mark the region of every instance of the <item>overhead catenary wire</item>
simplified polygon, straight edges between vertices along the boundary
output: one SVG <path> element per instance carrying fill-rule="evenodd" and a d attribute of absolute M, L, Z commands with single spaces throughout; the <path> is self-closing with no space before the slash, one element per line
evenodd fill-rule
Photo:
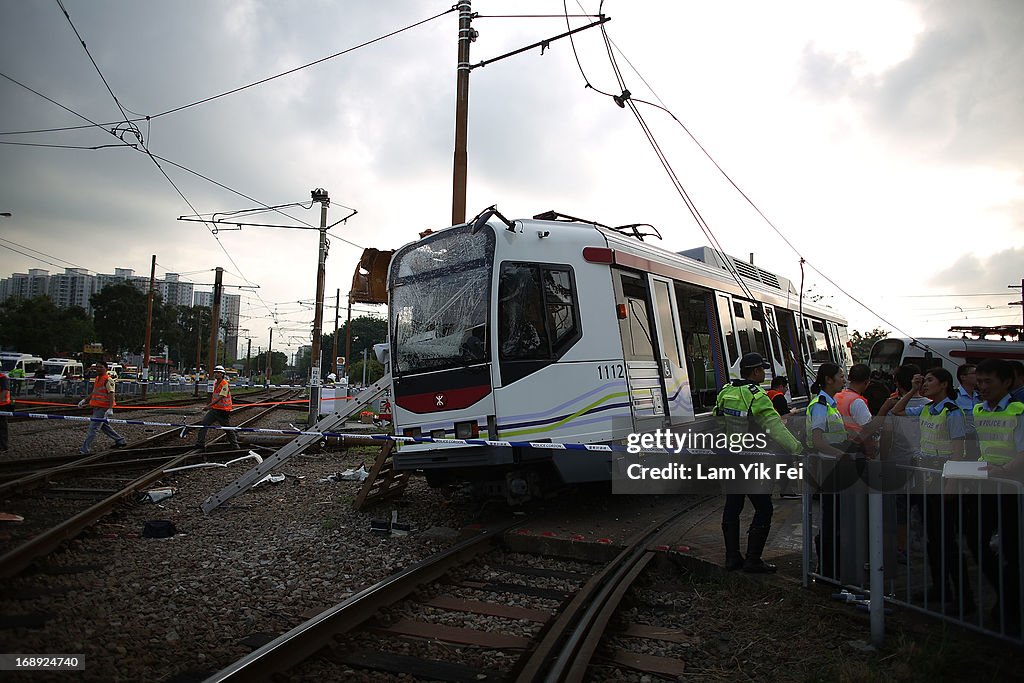
<path fill-rule="evenodd" d="M 608 36 L 606 27 L 602 26 L 601 30 L 606 42 L 606 47 L 616 78 L 623 90 L 623 94 L 617 97 L 608 93 L 600 93 L 613 98 L 620 107 L 627 103 L 639 120 L 640 116 L 634 101 L 654 107 L 665 112 L 682 127 L 685 132 L 704 154 L 740 195 L 776 233 L 798 257 L 805 264 L 821 277 L 852 301 L 904 336 L 913 339 L 911 335 L 873 309 L 869 307 L 851 294 L 814 265 L 805 259 L 801 253 L 791 241 L 763 212 L 751 198 L 739 187 L 682 122 L 665 106 L 659 105 L 632 97 L 625 87 L 623 79 L 614 56 L 611 40 Z M 630 62 L 630 65 L 653 94 L 653 89 Z M 747 291 L 737 271 L 733 275 L 743 290 Z M 652 145 L 657 145 L 656 140 L 652 138 L 653 133 L 647 137 Z M 729 259 L 723 259 L 726 263 L 728 270 L 733 271 L 732 264 L 728 263 Z M 640 123 L 647 133 L 650 129 L 644 123 Z M 703 220 L 694 216 L 700 226 Z M 722 254 L 726 253 L 720 246 L 716 246 Z M 597 91 L 588 81 L 587 85 Z M 616 46 L 614 51 L 622 52 Z M 602 8 L 604 0 L 600 0 Z M 668 161 L 666 157 L 663 166 Z M 583 79 L 587 81 L 585 73 Z M 670 173 L 671 178 L 675 173 Z M 655 97 L 660 100 L 655 93 Z M 669 172 L 668 167 L 665 172 Z M 690 208 L 689 201 L 687 207 Z M 583 73 L 581 64 L 581 73 Z M 681 188 L 677 187 L 677 191 Z"/>
<path fill-rule="evenodd" d="M 154 119 L 185 110 L 268 82 L 347 54 L 428 23 L 456 10 L 455 6 L 427 18 L 330 55 L 302 65 L 233 89 L 158 113 L 147 117 L 148 120 Z"/>

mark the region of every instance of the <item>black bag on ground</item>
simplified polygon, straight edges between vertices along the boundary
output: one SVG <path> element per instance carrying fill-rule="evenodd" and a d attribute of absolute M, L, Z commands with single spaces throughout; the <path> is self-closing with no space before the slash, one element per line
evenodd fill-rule
<path fill-rule="evenodd" d="M 174 536 L 177 532 L 173 522 L 166 520 L 153 520 L 145 522 L 142 535 L 146 538 L 166 538 Z"/>

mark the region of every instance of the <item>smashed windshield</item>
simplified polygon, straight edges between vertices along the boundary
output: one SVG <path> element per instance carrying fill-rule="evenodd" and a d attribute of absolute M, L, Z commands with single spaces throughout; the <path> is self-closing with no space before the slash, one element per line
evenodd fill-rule
<path fill-rule="evenodd" d="M 491 274 L 494 246 L 494 232 L 487 226 L 474 235 L 467 226 L 449 230 L 410 246 L 396 254 L 391 265 L 391 325 L 394 348 L 392 361 L 394 371 L 399 374 L 435 370 L 482 362 L 490 359 L 488 320 Z"/>

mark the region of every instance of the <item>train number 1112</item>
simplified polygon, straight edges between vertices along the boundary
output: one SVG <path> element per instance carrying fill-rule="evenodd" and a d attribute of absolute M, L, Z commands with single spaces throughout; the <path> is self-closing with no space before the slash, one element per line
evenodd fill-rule
<path fill-rule="evenodd" d="M 621 379 L 625 378 L 625 372 L 624 365 L 620 363 L 614 364 L 601 364 L 597 366 L 599 379 Z"/>

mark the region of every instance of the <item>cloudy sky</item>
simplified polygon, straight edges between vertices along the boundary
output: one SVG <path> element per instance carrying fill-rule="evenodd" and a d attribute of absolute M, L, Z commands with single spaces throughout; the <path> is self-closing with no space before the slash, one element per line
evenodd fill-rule
<path fill-rule="evenodd" d="M 0 143 L 0 162 L 0 210 L 13 213 L 0 224 L 0 277 L 38 267 L 60 273 L 69 263 L 103 273 L 120 266 L 147 275 L 151 254 L 157 254 L 158 276 L 174 271 L 197 283 L 212 283 L 212 268 L 223 266 L 228 285 L 258 284 L 255 294 L 243 291 L 243 324 L 261 346 L 277 313 L 276 345 L 308 343 L 312 301 L 316 282 L 317 232 L 260 228 L 219 231 L 175 219 L 180 215 L 308 201 L 311 188 L 324 186 L 332 196 L 331 223 L 352 206 L 358 215 L 333 230 L 327 272 L 327 296 L 349 283 L 361 246 L 393 248 L 450 223 L 457 15 L 453 11 L 406 32 L 248 89 L 173 112 L 182 107 L 337 53 L 449 10 L 453 0 L 315 1 L 203 0 L 151 3 L 105 0 L 63 0 L 74 29 L 56 0 L 0 1 Z M 861 330 L 895 327 L 915 335 L 944 335 L 949 325 L 1019 323 L 1021 307 L 1008 307 L 1024 274 L 1024 41 L 1024 3 L 1016 1 L 719 2 L 606 0 L 607 28 L 632 96 L 665 104 L 809 262 L 808 284 Z M 660 227 L 666 248 L 678 250 L 706 243 L 629 111 L 586 87 L 567 39 L 473 71 L 470 92 L 468 215 L 494 203 L 511 218 L 553 209 L 610 224 L 648 222 Z M 727 251 L 797 280 L 799 257 L 727 183 L 676 122 L 661 111 L 640 107 L 686 189 Z M 473 64 L 564 31 L 565 18 L 504 18 L 497 15 L 562 14 L 561 0 L 475 0 Z M 619 92 L 598 30 L 577 35 L 580 63 L 595 89 Z M 24 145 L 102 146 L 122 142 L 108 132 L 123 117 L 89 55 L 118 100 L 137 127 L 174 187 L 146 153 L 125 147 L 78 149 Z M 816 268 L 887 321 L 883 322 L 823 280 Z M 89 125 L 68 109 L 106 127 L 32 133 L 22 131 Z M 316 208 L 288 210 L 296 218 L 317 225 Z M 11 246 L 46 253 L 35 260 L 12 251 Z M 597 0 L 581 0 L 587 13 L 597 12 Z M 255 222 L 289 222 L 268 213 Z"/>

